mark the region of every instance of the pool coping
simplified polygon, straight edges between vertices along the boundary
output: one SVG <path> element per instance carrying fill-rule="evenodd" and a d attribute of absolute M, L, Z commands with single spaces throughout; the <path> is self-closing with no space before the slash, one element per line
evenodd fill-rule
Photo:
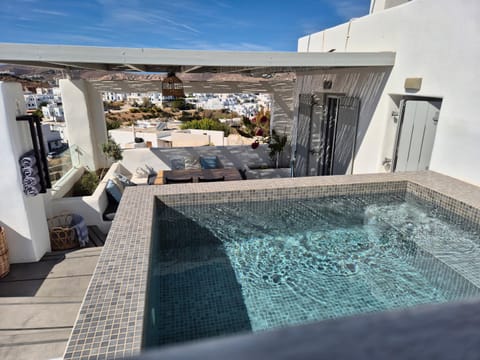
<path fill-rule="evenodd" d="M 288 178 L 211 183 L 129 187 L 125 191 L 76 321 L 64 355 L 64 359 L 112 359 L 139 354 L 142 349 L 142 338 L 153 216 L 155 199 L 159 198 L 167 203 L 185 202 L 204 203 L 231 200 L 230 195 L 247 199 L 253 197 L 257 200 L 267 199 L 273 194 L 287 198 L 314 191 L 321 193 L 335 195 L 353 193 L 369 193 L 376 189 L 404 188 L 409 192 L 426 199 L 448 207 L 458 215 L 476 223 L 480 223 L 480 188 L 453 178 L 430 171 L 387 174 L 372 174 L 320 177 Z M 299 189 L 297 193 L 291 189 Z"/>

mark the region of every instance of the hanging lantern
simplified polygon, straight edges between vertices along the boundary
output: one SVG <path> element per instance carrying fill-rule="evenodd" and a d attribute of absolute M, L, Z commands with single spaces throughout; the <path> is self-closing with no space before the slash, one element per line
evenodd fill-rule
<path fill-rule="evenodd" d="M 167 76 L 162 82 L 162 95 L 165 97 L 181 98 L 185 98 L 183 83 L 179 78 L 175 76 L 175 73 L 171 72 L 167 74 Z"/>

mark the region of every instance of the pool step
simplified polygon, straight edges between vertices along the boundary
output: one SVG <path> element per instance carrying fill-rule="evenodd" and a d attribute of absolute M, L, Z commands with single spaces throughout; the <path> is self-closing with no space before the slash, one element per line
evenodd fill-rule
<path fill-rule="evenodd" d="M 106 236 L 98 227 L 99 226 L 88 226 L 89 241 L 89 245 L 88 243 L 87 246 L 92 247 L 97 247 L 102 246 L 105 244 Z"/>

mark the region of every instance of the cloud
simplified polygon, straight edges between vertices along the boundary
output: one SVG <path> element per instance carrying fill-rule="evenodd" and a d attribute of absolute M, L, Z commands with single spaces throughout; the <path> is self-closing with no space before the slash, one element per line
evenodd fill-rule
<path fill-rule="evenodd" d="M 215 1 L 215 4 L 220 7 L 224 8 L 228 8 L 228 9 L 232 8 L 231 4 L 228 4 L 224 2 L 220 1 Z"/>
<path fill-rule="evenodd" d="M 32 12 L 41 14 L 45 15 L 56 16 L 62 16 L 64 17 L 69 16 L 68 14 L 64 12 L 47 10 L 37 9 L 33 9 Z"/>
<path fill-rule="evenodd" d="M 270 47 L 258 44 L 243 42 L 234 43 L 222 42 L 217 43 L 203 40 L 198 40 L 188 41 L 189 40 L 181 42 L 176 41 L 168 46 L 171 48 L 181 49 L 202 50 L 213 50 L 236 51 L 272 51 L 272 48 Z"/>
<path fill-rule="evenodd" d="M 238 45 L 239 44 L 235 44 L 235 45 L 238 50 L 247 51 L 271 51 L 272 49 L 271 47 L 257 44 L 242 42 Z"/>
<path fill-rule="evenodd" d="M 336 13 L 345 20 L 349 20 L 355 17 L 366 15 L 365 10 L 366 7 L 364 3 L 361 3 L 357 0 L 339 0 L 331 2 Z"/>
<path fill-rule="evenodd" d="M 91 36 L 78 34 L 48 34 L 48 38 L 55 41 L 56 43 L 67 44 L 83 44 L 87 45 L 98 44 L 108 44 L 108 39 Z"/>
<path fill-rule="evenodd" d="M 162 20 L 171 24 L 175 26 L 177 26 L 177 30 L 179 27 L 190 31 L 196 33 L 200 33 L 200 31 L 188 25 L 181 23 L 170 18 L 164 17 L 163 16 Z"/>
<path fill-rule="evenodd" d="M 97 31 L 106 32 L 110 32 L 110 28 L 106 26 L 94 25 L 93 26 L 87 25 L 80 28 L 86 31 Z"/>
<path fill-rule="evenodd" d="M 179 32 L 200 33 L 200 31 L 192 26 L 185 23 L 188 21 L 181 21 L 180 19 L 174 18 L 166 12 L 158 11 L 152 11 L 148 12 L 135 10 L 128 8 L 116 8 L 111 10 L 105 19 L 105 23 L 115 27 L 123 28 L 127 22 L 130 27 L 134 22 L 136 26 L 147 27 L 149 32 L 158 33 L 160 29 L 164 35 L 166 31 L 171 32 Z M 146 30 L 141 28 L 140 28 L 137 30 Z M 154 27 L 152 32 L 152 26 Z"/>

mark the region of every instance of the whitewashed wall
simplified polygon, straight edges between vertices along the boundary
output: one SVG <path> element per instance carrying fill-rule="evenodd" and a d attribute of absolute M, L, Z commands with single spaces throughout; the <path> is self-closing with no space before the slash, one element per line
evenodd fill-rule
<path fill-rule="evenodd" d="M 74 167 L 84 166 L 91 170 L 95 170 L 106 166 L 106 159 L 102 151 L 102 144 L 107 142 L 107 133 L 102 100 L 101 96 L 92 85 L 87 81 L 82 79 L 72 80 L 63 79 L 59 81 L 62 95 L 65 118 L 68 131 L 70 148 L 72 152 L 72 162 Z"/>
<path fill-rule="evenodd" d="M 9 258 L 12 263 L 37 261 L 43 256 L 45 252 L 50 250 L 50 244 L 43 198 L 43 194 L 32 197 L 25 196 L 23 192 L 22 179 L 18 161 L 21 155 L 33 148 L 27 122 L 16 123 L 16 116 L 26 113 L 25 103 L 20 83 L 0 83 L 0 151 L 1 157 L 0 164 L 1 168 L 0 185 L 0 226 L 5 227 L 9 253 Z"/>
<path fill-rule="evenodd" d="M 372 132 L 372 127 L 382 127 L 381 123 L 372 125 L 371 121 L 374 114 L 378 110 L 379 101 L 384 89 L 390 73 L 391 67 L 366 68 L 353 68 L 330 70 L 315 73 L 315 75 L 306 75 L 298 76 L 297 81 L 296 98 L 303 93 L 309 94 L 314 93 L 320 94 L 325 92 L 336 94 L 341 94 L 345 96 L 360 98 L 360 108 L 355 152 L 354 173 L 365 172 L 376 172 L 378 163 L 382 155 L 376 152 L 377 141 L 368 140 L 367 135 L 369 133 L 383 131 L 383 129 L 378 129 Z M 309 127 L 296 127 L 297 116 L 295 116 L 295 126 L 293 131 L 296 135 L 295 138 L 300 137 L 308 137 Z M 322 90 L 324 80 L 328 80 L 332 81 L 332 88 L 328 90 Z M 295 104 L 295 109 L 294 113 L 298 114 L 298 104 Z M 297 139 L 293 139 L 293 148 Z M 362 157 L 366 157 L 362 162 Z M 359 150 L 363 148 L 363 152 Z M 297 161 L 302 160 L 297 158 Z"/>
<path fill-rule="evenodd" d="M 331 29 L 299 39 L 298 51 L 327 51 L 331 48 L 335 48 L 339 51 L 357 52 L 366 51 L 396 51 L 395 63 L 356 159 L 355 173 L 385 171 L 381 163 L 385 156 L 392 156 L 394 127 L 391 111 L 396 109 L 398 99 L 403 96 L 436 97 L 443 99 L 431 161 L 430 169 L 480 186 L 480 168 L 477 164 L 480 153 L 480 118 L 476 99 L 480 98 L 480 73 L 478 62 L 480 55 L 480 42 L 478 38 L 480 31 L 480 2 L 473 0 L 454 1 L 448 0 L 415 0 L 392 8 L 377 12 Z M 421 77 L 423 80 L 421 90 L 415 93 L 405 91 L 404 82 L 406 77 Z"/>
<path fill-rule="evenodd" d="M 158 145 L 157 133 L 154 131 L 149 131 L 151 132 L 146 131 L 136 130 L 134 136 L 132 128 L 121 128 L 119 129 L 114 129 L 108 131 L 113 140 L 119 144 L 121 148 L 125 148 L 132 147 L 134 142 L 134 137 L 138 137 L 143 138 L 145 142 L 150 141 L 153 147 L 157 147 Z"/>
<path fill-rule="evenodd" d="M 225 144 L 225 140 L 224 133 L 223 131 L 209 130 L 189 129 L 188 131 L 193 135 L 206 135 L 208 138 L 207 146 L 209 142 L 211 144 L 215 146 L 224 146 Z M 176 133 L 172 133 L 172 137 L 173 141 L 174 141 L 173 146 L 183 146 L 181 145 L 177 145 L 175 142 L 175 137 Z M 191 145 L 185 145 L 188 146 L 193 146 Z"/>

